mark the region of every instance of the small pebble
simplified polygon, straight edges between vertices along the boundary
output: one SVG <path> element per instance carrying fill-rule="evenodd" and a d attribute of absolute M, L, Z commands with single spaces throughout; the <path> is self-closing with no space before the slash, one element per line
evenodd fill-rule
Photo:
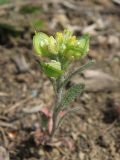
<path fill-rule="evenodd" d="M 80 160 L 84 160 L 85 156 L 86 155 L 82 152 L 79 152 L 79 156 Z"/>

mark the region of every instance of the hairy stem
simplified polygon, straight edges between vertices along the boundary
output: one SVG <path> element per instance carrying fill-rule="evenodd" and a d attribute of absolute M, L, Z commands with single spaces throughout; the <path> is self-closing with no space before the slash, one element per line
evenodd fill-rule
<path fill-rule="evenodd" d="M 53 137 L 56 129 L 57 122 L 57 118 L 59 113 L 57 108 L 58 108 L 62 98 L 63 93 L 63 89 L 65 88 L 61 87 L 60 86 L 60 85 L 63 81 L 64 80 L 64 76 L 61 76 L 59 80 L 57 81 L 56 86 L 57 89 L 56 96 L 55 100 L 56 98 L 55 103 L 55 107 L 54 105 L 52 120 L 53 118 L 53 127 L 51 135 L 51 137 Z"/>

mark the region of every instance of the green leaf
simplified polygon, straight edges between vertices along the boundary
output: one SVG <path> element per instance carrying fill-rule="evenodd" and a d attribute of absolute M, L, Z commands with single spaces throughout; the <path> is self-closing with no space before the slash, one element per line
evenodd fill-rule
<path fill-rule="evenodd" d="M 94 60 L 91 60 L 89 61 L 85 64 L 82 66 L 81 66 L 72 73 L 66 78 L 62 84 L 64 87 L 70 79 L 75 75 L 82 72 L 83 71 L 89 67 L 94 63 Z"/>
<path fill-rule="evenodd" d="M 11 0 L 0 0 L 0 5 L 6 4 L 11 2 L 9 1 Z"/>
<path fill-rule="evenodd" d="M 47 115 L 41 114 L 40 118 L 41 116 L 40 122 L 42 127 L 46 130 L 48 126 L 49 117 L 45 116 Z"/>
<path fill-rule="evenodd" d="M 83 65 L 75 71 L 76 73 L 80 73 L 91 66 L 95 61 L 94 60 L 90 60 L 85 64 Z"/>
<path fill-rule="evenodd" d="M 43 28 L 45 25 L 44 21 L 42 20 L 38 20 L 34 19 L 31 21 L 31 25 L 34 30 L 38 30 Z"/>
<path fill-rule="evenodd" d="M 66 111 L 63 117 L 61 119 L 58 115 L 58 122 L 56 130 L 57 129 L 58 129 L 64 120 L 69 114 L 74 112 L 80 110 L 80 107 L 76 107 L 71 109 L 70 109 Z"/>
<path fill-rule="evenodd" d="M 60 106 L 63 108 L 63 107 L 67 105 L 73 100 L 81 93 L 82 93 L 85 87 L 85 85 L 83 84 L 78 84 L 73 86 L 67 91 L 67 92 L 62 101 L 61 102 Z"/>
<path fill-rule="evenodd" d="M 43 63 L 42 61 L 41 66 L 44 72 L 48 77 L 52 77 L 57 78 L 61 76 L 64 72 L 61 70 L 61 66 L 60 62 L 58 62 L 53 60 L 52 59 L 50 63 Z"/>
<path fill-rule="evenodd" d="M 33 5 L 26 5 L 24 6 L 20 9 L 20 13 L 22 13 L 22 14 L 32 14 L 32 13 L 36 13 L 36 12 L 42 12 L 43 10 L 41 7 L 38 6 L 33 6 Z M 6 1 L 6 0 L 2 0 L 2 1 Z M 0 0 L 1 1 L 1 0 Z M 8 0 L 7 0 L 8 1 Z"/>

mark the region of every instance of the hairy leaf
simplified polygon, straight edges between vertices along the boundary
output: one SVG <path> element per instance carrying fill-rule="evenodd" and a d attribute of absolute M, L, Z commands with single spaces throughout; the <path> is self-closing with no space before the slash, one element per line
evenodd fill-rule
<path fill-rule="evenodd" d="M 94 60 L 91 60 L 89 61 L 85 64 L 82 66 L 81 66 L 67 77 L 64 81 L 62 85 L 64 85 L 65 86 L 70 79 L 75 75 L 82 72 L 83 71 L 91 66 L 94 62 Z"/>
<path fill-rule="evenodd" d="M 69 114 L 70 113 L 80 110 L 80 107 L 77 107 L 73 108 L 63 112 L 64 111 L 60 111 L 64 113 L 64 114 L 61 118 L 59 114 L 58 118 L 58 122 L 56 130 L 57 129 L 58 129 L 64 120 Z"/>
<path fill-rule="evenodd" d="M 43 63 L 42 61 L 41 66 L 44 72 L 48 77 L 52 77 L 57 78 L 61 76 L 64 72 L 61 70 L 61 66 L 60 62 L 59 62 L 52 60 L 52 61 L 48 63 Z"/>
<path fill-rule="evenodd" d="M 66 111 L 60 111 L 60 112 L 57 118 L 57 122 L 56 133 L 63 122 L 65 118 L 70 114 L 68 113 L 72 113 L 76 111 L 80 110 L 80 107 L 74 107 L 76 108 L 69 109 Z M 64 113 L 62 117 L 60 115 L 61 112 Z"/>
<path fill-rule="evenodd" d="M 63 99 L 61 103 L 61 107 L 65 107 L 63 106 L 67 105 L 78 96 L 78 94 L 82 93 L 82 92 L 84 89 L 85 85 L 83 84 L 79 84 L 72 86 L 67 92 Z"/>

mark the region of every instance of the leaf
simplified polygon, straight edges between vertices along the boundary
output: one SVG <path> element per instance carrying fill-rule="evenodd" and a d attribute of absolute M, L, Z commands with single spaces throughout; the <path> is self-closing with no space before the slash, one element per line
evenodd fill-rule
<path fill-rule="evenodd" d="M 49 111 L 47 107 L 45 107 L 41 109 L 40 108 L 39 112 L 42 113 L 47 117 L 51 117 L 51 113 Z"/>
<path fill-rule="evenodd" d="M 70 79 L 75 75 L 82 72 L 83 71 L 89 67 L 94 63 L 94 60 L 91 60 L 87 62 L 87 63 L 80 67 L 68 76 L 64 81 L 62 85 L 65 86 Z"/>
<path fill-rule="evenodd" d="M 51 134 L 53 128 L 53 124 L 52 113 L 47 109 L 49 108 L 45 107 L 42 109 L 38 111 L 41 113 L 42 113 L 41 118 L 41 124 L 43 128 L 48 130 L 49 134 Z"/>
<path fill-rule="evenodd" d="M 20 10 L 20 13 L 22 13 L 22 14 L 32 14 L 32 13 L 36 13 L 36 12 L 42 12 L 42 8 L 38 6 L 28 5 L 22 7 Z M 4 0 L 4 1 L 6 1 Z M 1 0 L 0 0 L 1 1 Z M 3 1 L 3 0 L 2 1 Z M 8 1 L 8 0 L 7 1 Z"/>
<path fill-rule="evenodd" d="M 48 123 L 50 118 L 45 115 L 46 114 L 41 114 L 40 121 L 41 126 L 43 130 L 47 130 L 48 128 Z M 42 113 L 42 112 L 41 111 L 41 113 Z"/>
<path fill-rule="evenodd" d="M 45 108 L 41 108 L 39 111 L 41 114 L 41 121 L 40 121 L 42 128 L 46 130 L 47 128 L 48 130 L 48 124 L 52 116 L 51 111 L 50 113 L 47 107 L 43 107 Z"/>
<path fill-rule="evenodd" d="M 48 131 L 50 135 L 52 133 L 53 125 L 53 121 L 52 116 L 49 120 L 48 125 Z"/>
<path fill-rule="evenodd" d="M 66 113 L 64 111 L 60 111 L 59 115 L 61 119 L 64 115 Z"/>
<path fill-rule="evenodd" d="M 0 0 L 0 5 L 6 4 L 11 2 L 8 0 Z"/>
<path fill-rule="evenodd" d="M 48 77 L 52 77 L 57 78 L 61 76 L 64 72 L 61 70 L 61 66 L 60 62 L 58 62 L 53 60 L 52 59 L 50 63 L 43 63 L 42 61 L 41 66 L 44 72 Z"/>
<path fill-rule="evenodd" d="M 45 25 L 44 21 L 40 20 L 33 19 L 31 23 L 32 28 L 35 30 L 42 29 Z"/>
<path fill-rule="evenodd" d="M 72 86 L 67 92 L 62 101 L 61 102 L 60 106 L 62 107 L 66 105 L 67 105 L 78 96 L 78 94 L 82 93 L 82 92 L 84 89 L 85 85 L 83 84 L 79 84 Z"/>
<path fill-rule="evenodd" d="M 80 107 L 76 107 L 71 109 L 70 109 L 66 111 L 60 111 L 59 115 L 57 120 L 58 122 L 56 129 L 57 131 L 58 129 L 64 120 L 69 114 L 70 113 L 80 110 Z M 61 116 L 63 117 L 60 117 L 60 114 L 61 112 L 65 113 Z"/>
<path fill-rule="evenodd" d="M 95 61 L 93 60 L 89 60 L 88 62 L 76 70 L 75 72 L 80 73 L 92 65 Z"/>

